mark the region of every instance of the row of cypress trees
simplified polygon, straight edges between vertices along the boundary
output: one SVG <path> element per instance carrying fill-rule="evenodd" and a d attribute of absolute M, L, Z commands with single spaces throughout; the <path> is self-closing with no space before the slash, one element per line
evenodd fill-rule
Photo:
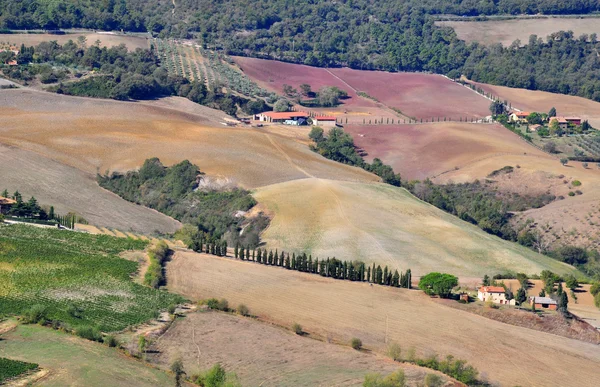
<path fill-rule="evenodd" d="M 364 262 L 356 261 L 344 261 L 329 257 L 325 260 L 313 259 L 311 255 L 304 253 L 298 255 L 281 252 L 263 249 L 259 248 L 250 250 L 250 247 L 243 247 L 236 245 L 234 251 L 235 258 L 267 265 L 283 267 L 289 270 L 293 270 L 315 274 L 331 278 L 354 281 L 367 282 L 396 287 L 411 288 L 411 270 L 409 269 L 403 273 L 396 270 L 393 271 L 386 266 L 383 268 L 379 265 L 367 266 Z"/>

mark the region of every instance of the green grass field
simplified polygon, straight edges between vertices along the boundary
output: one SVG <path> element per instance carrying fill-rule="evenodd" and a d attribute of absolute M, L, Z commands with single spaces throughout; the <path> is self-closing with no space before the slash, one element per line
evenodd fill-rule
<path fill-rule="evenodd" d="M 0 357 L 0 384 L 7 380 L 18 376 L 23 374 L 27 372 L 38 368 L 38 364 L 29 363 Z"/>
<path fill-rule="evenodd" d="M 151 289 L 132 282 L 130 275 L 137 270 L 137 263 L 120 258 L 118 254 L 124 250 L 142 250 L 148 242 L 101 235 L 97 236 L 61 230 L 12 225 L 0 227 L 0 315 L 20 315 L 38 304 L 45 309 L 46 319 L 60 321 L 74 328 L 85 325 L 95 326 L 102 331 L 114 331 L 152 319 L 158 311 L 180 301 L 181 297 L 163 291 Z"/>
<path fill-rule="evenodd" d="M 5 334 L 0 342 L 0 356 L 4 356 L 14 359 L 37 363 L 49 372 L 41 384 L 48 387 L 63 386 L 168 386 L 174 385 L 173 379 L 167 374 L 161 371 L 150 367 L 139 361 L 124 355 L 118 350 L 101 344 L 89 341 L 58 331 L 36 325 L 20 325 L 14 330 Z"/>

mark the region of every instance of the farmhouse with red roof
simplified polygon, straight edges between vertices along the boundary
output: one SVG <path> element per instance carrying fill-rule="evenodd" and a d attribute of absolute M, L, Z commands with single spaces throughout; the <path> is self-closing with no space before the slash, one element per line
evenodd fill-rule
<path fill-rule="evenodd" d="M 309 114 L 305 112 L 264 112 L 259 114 L 255 115 L 254 119 L 262 122 L 279 123 L 294 125 L 304 125 L 309 117 Z"/>
<path fill-rule="evenodd" d="M 478 299 L 482 301 L 492 301 L 493 303 L 500 304 L 515 305 L 515 299 L 509 301 L 506 297 L 506 292 L 504 287 L 496 286 L 483 286 L 478 289 Z"/>

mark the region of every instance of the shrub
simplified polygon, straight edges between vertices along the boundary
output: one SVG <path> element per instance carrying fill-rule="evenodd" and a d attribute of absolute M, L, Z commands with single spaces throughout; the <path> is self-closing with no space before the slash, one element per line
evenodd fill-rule
<path fill-rule="evenodd" d="M 406 384 L 406 380 L 405 375 L 403 370 L 399 370 L 383 378 L 380 374 L 368 374 L 366 375 L 363 383 L 363 387 L 404 387 Z"/>
<path fill-rule="evenodd" d="M 227 311 L 229 310 L 228 301 L 225 299 L 220 299 L 218 303 L 218 308 L 216 309 L 223 311 Z"/>
<path fill-rule="evenodd" d="M 243 316 L 247 316 L 250 314 L 249 309 L 246 305 L 242 304 L 240 304 L 237 309 L 238 314 L 242 315 Z"/>
<path fill-rule="evenodd" d="M 571 184 L 576 187 L 579 186 L 583 185 L 582 184 L 579 180 L 574 180 Z"/>
<path fill-rule="evenodd" d="M 31 308 L 25 311 L 22 317 L 22 321 L 26 324 L 34 324 L 38 323 L 42 325 L 46 323 L 47 319 L 47 311 L 45 306 L 38 304 L 31 307 Z"/>
<path fill-rule="evenodd" d="M 590 288 L 590 293 L 594 296 L 600 294 L 600 282 L 594 282 Z"/>
<path fill-rule="evenodd" d="M 571 197 L 575 196 L 575 193 L 572 191 L 571 190 L 568 194 L 568 196 L 572 196 Z"/>
<path fill-rule="evenodd" d="M 397 343 L 393 342 L 388 345 L 387 352 L 387 354 L 392 360 L 397 361 L 401 361 L 402 359 L 402 355 L 401 346 Z"/>
<path fill-rule="evenodd" d="M 360 350 L 362 347 L 362 342 L 361 340 L 357 338 L 353 338 L 351 341 L 351 347 L 356 350 Z"/>
<path fill-rule="evenodd" d="M 174 315 L 176 311 L 177 307 L 177 305 L 175 304 L 170 304 L 168 308 L 168 312 L 170 315 Z"/>
<path fill-rule="evenodd" d="M 118 341 L 114 335 L 107 335 L 102 341 L 108 345 L 108 347 L 118 347 L 119 345 Z"/>
<path fill-rule="evenodd" d="M 443 385 L 443 381 L 441 377 L 439 375 L 435 374 L 427 374 L 424 379 L 424 383 L 426 387 L 439 387 Z"/>
<path fill-rule="evenodd" d="M 77 328 L 75 333 L 80 337 L 83 338 L 93 341 L 101 341 L 102 339 L 101 332 L 100 334 L 99 330 L 95 327 L 90 326 L 84 325 Z"/>
<path fill-rule="evenodd" d="M 293 331 L 298 335 L 302 335 L 304 333 L 301 325 L 297 323 L 294 323 L 292 327 Z"/>

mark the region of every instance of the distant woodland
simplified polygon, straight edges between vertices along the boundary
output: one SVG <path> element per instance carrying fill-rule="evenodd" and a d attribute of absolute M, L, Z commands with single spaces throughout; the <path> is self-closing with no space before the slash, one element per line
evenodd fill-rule
<path fill-rule="evenodd" d="M 429 71 L 455 77 L 463 73 L 472 80 L 495 84 L 576 95 L 600 101 L 600 69 L 599 44 L 595 35 L 576 37 L 569 31 L 553 34 L 550 38 L 533 36 L 522 48 L 518 42 L 509 47 L 494 46 L 485 47 L 476 43 L 468 44 L 459 40 L 452 29 L 434 26 L 434 16 L 442 14 L 465 15 L 469 16 L 507 14 L 586 14 L 600 11 L 600 0 L 576 0 L 567 2 L 554 0 L 505 0 L 487 1 L 457 0 L 452 2 L 439 0 L 364 0 L 293 2 L 281 0 L 178 0 L 174 10 L 171 0 L 15 0 L 0 2 L 0 29 L 52 29 L 78 27 L 107 30 L 148 31 L 162 36 L 196 38 L 208 47 L 225 49 L 227 53 L 277 59 L 318 66 L 345 66 L 361 69 L 376 69 L 394 71 Z"/>

